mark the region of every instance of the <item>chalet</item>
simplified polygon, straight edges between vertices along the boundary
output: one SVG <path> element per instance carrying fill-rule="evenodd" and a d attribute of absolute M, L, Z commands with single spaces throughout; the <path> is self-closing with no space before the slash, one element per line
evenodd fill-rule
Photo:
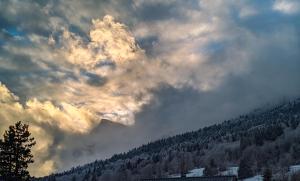
<path fill-rule="evenodd" d="M 237 181 L 237 177 L 235 176 L 213 176 L 209 177 L 186 177 L 170 178 L 163 178 L 147 179 L 143 179 L 140 181 Z"/>

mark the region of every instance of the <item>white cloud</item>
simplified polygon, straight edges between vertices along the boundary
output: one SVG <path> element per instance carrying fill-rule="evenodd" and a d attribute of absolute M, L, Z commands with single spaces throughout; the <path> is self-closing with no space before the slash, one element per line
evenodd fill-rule
<path fill-rule="evenodd" d="M 273 9 L 276 11 L 283 12 L 281 13 L 288 14 L 292 14 L 299 13 L 300 9 L 300 2 L 296 0 L 276 0 L 273 5 Z"/>

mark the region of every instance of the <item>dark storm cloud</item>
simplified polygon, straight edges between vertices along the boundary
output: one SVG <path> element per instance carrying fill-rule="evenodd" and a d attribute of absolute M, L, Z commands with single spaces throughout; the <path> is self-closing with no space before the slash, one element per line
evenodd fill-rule
<path fill-rule="evenodd" d="M 101 86 L 105 84 L 107 80 L 106 79 L 105 77 L 102 77 L 96 74 L 91 73 L 83 71 L 82 70 L 81 74 L 86 77 L 86 81 L 89 85 L 96 86 L 100 87 Z"/>
<path fill-rule="evenodd" d="M 140 39 L 137 40 L 139 45 L 140 45 L 141 48 L 145 50 L 146 54 L 150 56 L 155 56 L 155 54 L 154 49 L 153 51 L 155 45 L 158 41 L 158 37 L 154 36 L 147 36 L 149 37 L 144 37 Z"/>
<path fill-rule="evenodd" d="M 35 1 L 1 1 L 0 4 L 0 14 L 1 20 L 0 27 L 2 28 L 6 28 L 17 27 L 28 33 L 32 33 L 39 34 L 46 36 L 50 33 L 48 23 L 49 25 L 49 22 L 47 16 L 42 12 L 43 10 L 43 5 L 39 4 Z"/>
<path fill-rule="evenodd" d="M 159 2 L 161 3 L 151 4 L 147 4 L 139 9 L 138 10 L 137 14 L 139 18 L 139 20 L 144 21 L 152 21 L 163 20 L 168 19 L 172 17 L 174 18 L 178 17 L 178 12 L 176 12 L 176 9 L 177 7 L 173 5 L 162 3 L 164 2 Z"/>
<path fill-rule="evenodd" d="M 31 85 L 58 84 L 67 79 L 77 81 L 78 77 L 73 72 L 61 69 L 59 66 L 53 63 L 38 59 L 37 60 L 33 57 L 25 53 L 12 51 L 9 49 L 0 48 L 0 82 L 1 82 L 8 86 L 11 90 L 13 92 L 20 97 L 21 102 L 23 102 L 34 95 L 36 96 L 36 93 L 40 88 Z M 17 42 L 10 41 L 10 46 L 15 46 L 21 48 L 26 45 L 21 44 Z"/>

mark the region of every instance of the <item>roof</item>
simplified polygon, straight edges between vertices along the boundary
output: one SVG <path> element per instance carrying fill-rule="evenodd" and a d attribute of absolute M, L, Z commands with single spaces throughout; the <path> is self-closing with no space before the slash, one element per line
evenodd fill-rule
<path fill-rule="evenodd" d="M 236 181 L 237 179 L 237 177 L 235 176 L 212 176 L 210 177 L 186 177 L 170 178 L 160 178 L 146 179 L 142 179 L 142 181 Z"/>

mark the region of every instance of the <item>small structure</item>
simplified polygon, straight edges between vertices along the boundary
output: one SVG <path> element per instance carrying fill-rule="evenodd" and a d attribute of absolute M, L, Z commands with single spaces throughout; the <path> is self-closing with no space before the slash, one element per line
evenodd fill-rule
<path fill-rule="evenodd" d="M 170 178 L 159 178 L 147 179 L 143 179 L 140 181 L 237 181 L 237 177 L 233 175 L 229 175 L 231 176 L 217 176 L 205 177 L 186 177 Z"/>

